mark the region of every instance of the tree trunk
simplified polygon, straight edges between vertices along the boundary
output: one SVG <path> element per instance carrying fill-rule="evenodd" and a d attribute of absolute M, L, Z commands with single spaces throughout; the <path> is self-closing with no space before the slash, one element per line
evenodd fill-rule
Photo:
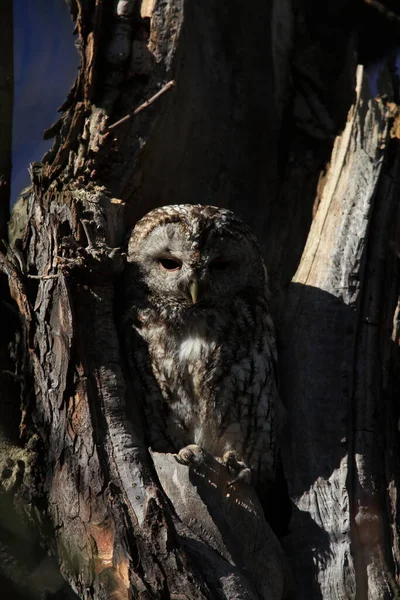
<path fill-rule="evenodd" d="M 393 560 L 389 530 L 397 537 L 393 516 L 394 506 L 386 513 L 394 496 L 385 494 L 386 486 L 395 488 L 392 458 L 396 451 L 393 427 L 393 391 L 395 387 L 392 360 L 391 320 L 396 306 L 396 290 L 393 285 L 394 248 L 388 243 L 396 235 L 392 229 L 397 217 L 395 175 L 398 165 L 396 153 L 392 164 L 384 163 L 384 155 L 397 150 L 397 140 L 389 137 L 393 106 L 371 98 L 364 69 L 359 67 L 357 73 L 357 96 L 343 133 L 336 139 L 320 198 L 301 261 L 287 295 L 281 330 L 282 339 L 281 368 L 285 374 L 284 389 L 292 432 L 286 462 L 290 493 L 296 505 L 288 545 L 289 552 L 297 555 L 294 563 L 300 588 L 298 597 L 308 597 L 311 589 L 319 590 L 324 598 L 340 598 L 352 596 L 357 588 L 357 598 L 393 598 Z M 370 518 L 381 521 L 373 535 L 363 533 L 363 522 L 357 523 L 361 507 L 365 507 Z"/>
<path fill-rule="evenodd" d="M 22 201 L 28 222 L 21 241 L 13 236 L 6 256 L 1 256 L 3 299 L 9 294 L 9 317 L 4 316 L 2 354 L 10 382 L 0 398 L 4 415 L 6 403 L 20 395 L 23 415 L 13 413 L 4 427 L 0 485 L 3 499 L 12 499 L 9 509 L 0 512 L 0 534 L 9 519 L 33 520 L 41 540 L 30 534 L 29 547 L 38 548 L 40 540 L 57 558 L 64 577 L 79 598 L 282 599 L 293 593 L 295 598 L 390 598 L 398 593 L 399 536 L 397 523 L 398 435 L 397 426 L 398 264 L 397 171 L 399 167 L 397 98 L 393 63 L 381 71 L 378 94 L 369 87 L 368 71 L 357 63 L 363 58 L 371 20 L 383 29 L 397 26 L 384 10 L 358 5 L 350 10 L 341 2 L 315 7 L 311 0 L 257 1 L 243 11 L 243 3 L 125 0 L 92 3 L 76 0 L 69 2 L 79 38 L 81 68 L 58 121 L 46 134 L 55 136 L 54 148 L 32 168 L 32 189 Z M 280 374 L 288 421 L 282 443 L 283 474 L 266 522 L 255 492 L 247 485 L 227 494 L 225 469 L 216 462 L 193 474 L 168 455 L 149 452 L 143 441 L 143 424 L 125 361 L 119 317 L 122 310 L 125 238 L 138 218 L 157 205 L 189 202 L 229 206 L 250 224 L 260 240 L 266 259 L 280 344 Z M 44 587 L 59 598 L 73 594 L 56 576 L 54 566 L 41 559 L 40 570 L 27 567 L 25 557 L 3 534 L 0 551 L 13 556 L 6 574 L 16 586 L 22 569 L 28 570 L 26 593 L 40 598 Z M 117 122 L 171 82 L 159 98 L 122 124 Z M 270 526 L 277 532 L 289 531 L 281 540 L 293 573 L 289 576 L 285 555 Z M 291 521 L 283 508 L 288 493 L 293 507 Z M 18 337 L 13 309 L 20 317 Z"/>

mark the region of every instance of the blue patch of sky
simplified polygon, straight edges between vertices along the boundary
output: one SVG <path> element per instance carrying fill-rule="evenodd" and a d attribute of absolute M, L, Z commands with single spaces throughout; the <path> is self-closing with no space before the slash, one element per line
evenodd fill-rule
<path fill-rule="evenodd" d="M 14 96 L 13 136 L 11 196 L 14 203 L 21 190 L 29 184 L 28 168 L 30 163 L 41 159 L 45 153 L 53 144 L 53 140 L 43 141 L 43 131 L 59 118 L 57 110 L 64 102 L 77 74 L 79 59 L 75 44 L 75 38 L 72 33 L 74 27 L 65 0 L 14 0 L 14 77 L 15 81 Z"/>

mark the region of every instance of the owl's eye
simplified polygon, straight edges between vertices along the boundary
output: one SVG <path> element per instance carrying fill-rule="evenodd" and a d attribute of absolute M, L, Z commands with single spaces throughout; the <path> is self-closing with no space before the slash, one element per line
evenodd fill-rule
<path fill-rule="evenodd" d="M 159 258 L 159 262 L 160 266 L 166 270 L 171 271 L 179 270 L 181 267 L 181 263 L 175 259 L 165 258 Z"/>
<path fill-rule="evenodd" d="M 222 257 L 218 257 L 209 262 L 209 267 L 213 270 L 223 270 L 227 268 L 231 263 L 230 261 Z"/>

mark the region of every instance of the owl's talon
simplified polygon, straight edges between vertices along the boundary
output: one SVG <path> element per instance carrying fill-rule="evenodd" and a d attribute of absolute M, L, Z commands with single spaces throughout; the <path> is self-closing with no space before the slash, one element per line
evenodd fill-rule
<path fill-rule="evenodd" d="M 245 467 L 241 469 L 236 478 L 231 481 L 227 484 L 227 488 L 228 488 L 239 482 L 243 482 L 249 484 L 250 484 L 251 480 L 251 472 L 250 468 L 246 467 Z"/>
<path fill-rule="evenodd" d="M 204 463 L 205 459 L 204 453 L 202 448 L 196 444 L 191 444 L 182 448 L 178 453 L 173 455 L 176 461 L 181 464 L 187 466 L 192 465 L 196 466 L 200 465 Z"/>
<path fill-rule="evenodd" d="M 231 474 L 235 475 L 234 479 L 228 483 L 227 487 L 230 487 L 236 483 L 241 482 L 250 483 L 251 479 L 251 471 L 249 467 L 242 461 L 238 460 L 236 451 L 231 450 L 224 453 L 222 460 L 223 463 Z"/>
<path fill-rule="evenodd" d="M 238 465 L 238 461 L 237 454 L 235 451 L 231 450 L 225 452 L 222 458 L 222 463 L 227 467 L 229 471 L 236 469 Z"/>

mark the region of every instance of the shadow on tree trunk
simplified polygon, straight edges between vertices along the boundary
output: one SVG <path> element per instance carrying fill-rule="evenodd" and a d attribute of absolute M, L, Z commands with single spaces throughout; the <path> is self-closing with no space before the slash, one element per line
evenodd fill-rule
<path fill-rule="evenodd" d="M 189 472 L 169 455 L 150 454 L 144 442 L 142 414 L 127 373 L 119 323 L 123 309 L 120 290 L 126 239 L 137 218 L 155 206 L 174 203 L 210 203 L 231 208 L 255 229 L 266 257 L 279 336 L 282 393 L 287 409 L 287 428 L 282 437 L 283 468 L 282 501 L 272 502 L 270 525 L 286 525 L 286 485 L 294 509 L 287 535 L 282 541 L 293 571 L 296 598 L 389 597 L 397 593 L 398 562 L 398 355 L 398 113 L 393 64 L 380 74 L 379 96 L 371 92 L 366 71 L 357 64 L 357 51 L 366 53 L 366 32 L 370 31 L 362 9 L 331 2 L 317 8 L 311 2 L 255 2 L 243 12 L 243 4 L 211 2 L 205 7 L 187 1 L 86 4 L 78 0 L 69 4 L 75 17 L 82 64 L 58 123 L 48 134 L 56 134 L 53 149 L 31 168 L 32 186 L 21 202 L 27 222 L 0 257 L 2 299 L 12 306 L 2 313 L 0 410 L 3 424 L 0 483 L 2 498 L 13 503 L 0 522 L 35 522 L 33 541 L 20 544 L 36 556 L 39 542 L 57 558 L 64 577 L 79 598 L 175 598 L 248 598 L 281 599 L 291 592 L 285 556 L 264 517 L 253 489 L 243 487 L 233 502 L 219 482 L 224 476 L 212 462 L 203 473 Z M 172 79 L 177 85 L 134 119 L 110 130 L 109 126 L 139 106 Z M 28 572 L 32 598 L 42 594 L 25 559 L 15 558 Z M 52 596 L 67 598 L 72 592 L 53 584 Z M 11 580 L 13 586 L 24 576 L 18 566 Z"/>

